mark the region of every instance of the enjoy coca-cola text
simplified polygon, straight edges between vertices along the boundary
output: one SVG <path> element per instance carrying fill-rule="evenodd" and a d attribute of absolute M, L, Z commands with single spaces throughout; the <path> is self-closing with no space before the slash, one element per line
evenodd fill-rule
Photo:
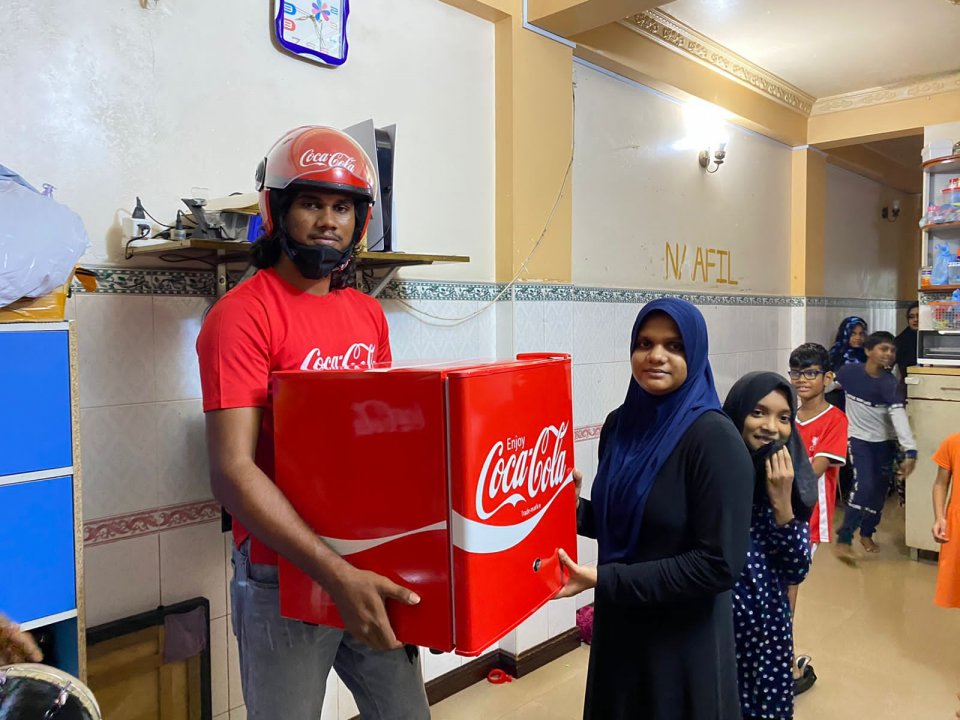
<path fill-rule="evenodd" d="M 524 450 L 525 439 L 511 438 L 508 444 L 502 440 L 495 443 L 487 454 L 477 485 L 476 506 L 477 515 L 482 520 L 487 520 L 508 504 L 515 506 L 519 503 L 534 500 L 536 496 L 562 484 L 566 475 L 566 452 L 561 446 L 568 430 L 568 424 L 564 422 L 558 427 L 551 425 L 544 427 L 533 446 Z M 492 510 L 486 510 L 485 503 L 495 506 Z"/>

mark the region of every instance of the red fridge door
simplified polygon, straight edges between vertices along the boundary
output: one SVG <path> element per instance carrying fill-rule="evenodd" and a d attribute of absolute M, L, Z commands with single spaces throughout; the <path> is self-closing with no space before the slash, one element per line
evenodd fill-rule
<path fill-rule="evenodd" d="M 448 373 L 449 434 L 451 465 L 451 488 L 456 652 L 468 656 L 479 655 L 551 599 L 564 582 L 557 551 L 561 547 L 576 558 L 575 490 L 572 482 L 573 446 L 571 370 L 569 357 L 545 358 L 521 355 L 520 362 Z"/>
<path fill-rule="evenodd" d="M 453 635 L 444 396 L 442 375 L 436 369 L 362 372 L 280 372 L 273 375 L 277 483 L 306 522 L 355 567 L 376 572 L 420 594 L 421 604 L 412 608 L 388 600 L 387 607 L 393 628 L 400 641 L 447 651 L 453 649 Z M 342 627 L 340 616 L 329 595 L 298 568 L 281 558 L 279 571 L 281 612 L 283 616 L 323 625 Z"/>

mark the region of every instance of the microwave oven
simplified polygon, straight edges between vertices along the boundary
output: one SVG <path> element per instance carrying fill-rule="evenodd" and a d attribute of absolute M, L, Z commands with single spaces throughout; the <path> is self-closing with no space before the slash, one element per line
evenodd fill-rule
<path fill-rule="evenodd" d="M 922 365 L 945 366 L 960 366 L 960 331 L 949 331 L 927 330 L 920 329 L 918 333 L 918 364 Z"/>

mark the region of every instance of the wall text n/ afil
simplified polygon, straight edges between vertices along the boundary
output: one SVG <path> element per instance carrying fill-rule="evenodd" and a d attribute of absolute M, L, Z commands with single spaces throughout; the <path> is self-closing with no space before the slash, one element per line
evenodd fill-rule
<path fill-rule="evenodd" d="M 732 266 L 732 251 L 723 249 L 701 246 L 688 247 L 686 243 L 667 243 L 665 245 L 665 270 L 664 279 L 682 281 L 687 280 L 692 283 L 707 284 L 738 285 L 740 281 L 733 279 Z M 688 263 L 688 258 L 693 260 Z"/>

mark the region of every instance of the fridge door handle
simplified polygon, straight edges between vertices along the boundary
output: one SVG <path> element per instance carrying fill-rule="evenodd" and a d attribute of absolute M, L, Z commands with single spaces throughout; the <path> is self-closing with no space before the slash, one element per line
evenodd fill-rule
<path fill-rule="evenodd" d="M 570 353 L 550 353 L 537 352 L 533 353 L 519 353 L 516 357 L 517 360 L 566 360 L 571 358 Z"/>

